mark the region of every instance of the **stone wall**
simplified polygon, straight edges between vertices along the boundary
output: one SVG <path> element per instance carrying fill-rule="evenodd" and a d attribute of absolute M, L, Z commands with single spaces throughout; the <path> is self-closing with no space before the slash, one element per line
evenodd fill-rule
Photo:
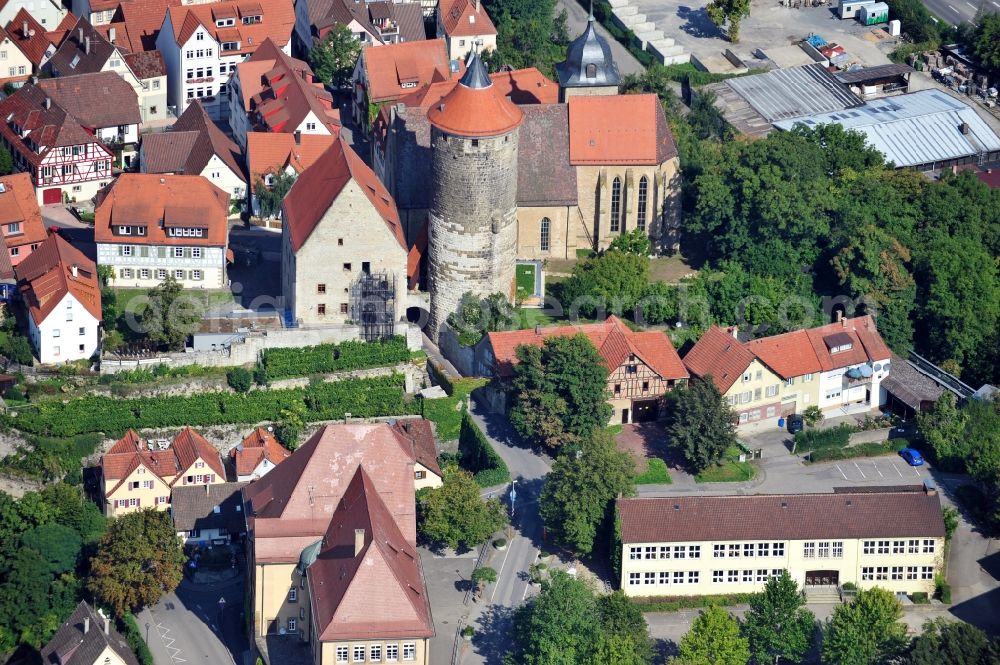
<path fill-rule="evenodd" d="M 429 225 L 429 284 L 431 295 L 429 334 L 436 341 L 438 328 L 457 307 L 465 291 L 484 296 L 497 291 L 513 297 L 517 239 L 517 209 L 518 129 L 499 137 L 471 139 L 446 134 L 434 128 L 431 139 L 433 149 L 432 172 L 433 191 Z"/>
<path fill-rule="evenodd" d="M 256 363 L 261 351 L 270 348 L 298 348 L 323 344 L 335 344 L 359 338 L 359 327 L 350 325 L 272 330 L 253 334 L 240 343 L 234 343 L 227 350 L 161 354 L 152 358 L 130 359 L 123 360 L 113 357 L 102 358 L 100 370 L 101 374 L 112 374 L 120 371 L 165 364 L 173 366 L 197 365 L 217 367 L 238 366 Z M 409 324 L 397 323 L 395 334 L 406 336 L 409 350 L 419 350 L 423 344 L 420 330 Z"/>

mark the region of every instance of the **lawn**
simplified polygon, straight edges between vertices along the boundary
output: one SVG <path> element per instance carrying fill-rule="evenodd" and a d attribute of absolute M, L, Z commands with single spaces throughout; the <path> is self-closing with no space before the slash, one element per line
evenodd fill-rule
<path fill-rule="evenodd" d="M 695 477 L 696 482 L 701 483 L 726 482 L 738 482 L 751 480 L 756 474 L 756 470 L 752 464 L 748 462 L 726 461 L 721 464 L 712 466 L 697 474 Z"/>
<path fill-rule="evenodd" d="M 486 384 L 486 379 L 464 378 L 452 381 L 452 394 L 445 398 L 423 400 L 423 416 L 435 423 L 437 436 L 440 441 L 444 442 L 458 439 L 461 430 L 462 416 L 461 402 L 466 399 L 473 390 Z"/>
<path fill-rule="evenodd" d="M 647 468 L 646 472 L 636 476 L 635 481 L 635 485 L 652 484 L 671 484 L 672 480 L 669 474 L 666 464 L 662 459 L 656 458 L 649 458 L 647 461 Z"/>
<path fill-rule="evenodd" d="M 531 297 L 536 295 L 535 289 L 536 281 L 536 266 L 533 264 L 522 264 L 520 263 L 516 265 L 516 284 L 517 294 L 519 298 Z"/>
<path fill-rule="evenodd" d="M 203 312 L 214 306 L 230 304 L 234 301 L 232 292 L 227 289 L 217 290 L 184 289 L 183 296 L 192 300 L 199 304 Z M 148 289 L 138 288 L 115 288 L 120 310 L 125 311 L 137 312 L 139 308 L 147 302 Z"/>

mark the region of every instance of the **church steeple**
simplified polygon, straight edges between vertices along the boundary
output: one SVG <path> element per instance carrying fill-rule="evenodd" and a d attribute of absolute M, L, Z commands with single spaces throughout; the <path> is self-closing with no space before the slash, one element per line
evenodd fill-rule
<path fill-rule="evenodd" d="M 557 64 L 556 68 L 560 86 L 560 95 L 562 99 L 572 94 L 617 94 L 617 88 L 622 79 L 612 55 L 610 45 L 596 30 L 596 20 L 593 13 L 593 2 L 591 2 L 587 25 L 583 33 L 569 45 L 566 61 Z"/>

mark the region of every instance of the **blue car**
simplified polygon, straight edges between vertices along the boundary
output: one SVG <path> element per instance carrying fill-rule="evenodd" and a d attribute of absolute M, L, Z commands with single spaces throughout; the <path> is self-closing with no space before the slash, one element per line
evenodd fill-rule
<path fill-rule="evenodd" d="M 924 464 L 924 460 L 921 454 L 917 451 L 911 448 L 903 448 L 899 454 L 910 466 L 920 466 Z"/>

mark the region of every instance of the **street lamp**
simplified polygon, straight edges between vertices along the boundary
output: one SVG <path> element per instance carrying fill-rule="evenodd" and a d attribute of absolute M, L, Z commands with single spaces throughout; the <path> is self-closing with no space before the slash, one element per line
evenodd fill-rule
<path fill-rule="evenodd" d="M 146 622 L 145 624 L 146 634 L 146 642 L 148 646 L 149 640 L 149 635 L 150 623 Z"/>
<path fill-rule="evenodd" d="M 511 517 L 513 517 L 515 511 L 516 489 L 516 479 L 513 479 L 511 484 L 510 499 L 510 505 Z"/>

